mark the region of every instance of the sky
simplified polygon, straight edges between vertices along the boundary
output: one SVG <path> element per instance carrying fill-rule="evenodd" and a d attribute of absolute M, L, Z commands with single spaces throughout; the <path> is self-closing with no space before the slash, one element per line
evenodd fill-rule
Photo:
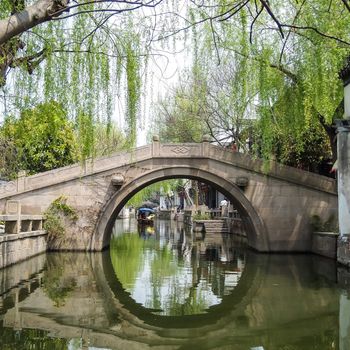
<path fill-rule="evenodd" d="M 141 122 L 139 125 L 137 139 L 137 147 L 148 143 L 147 137 L 152 123 L 152 117 L 154 114 L 154 108 L 157 101 L 165 97 L 169 92 L 175 88 L 181 76 L 181 71 L 188 66 L 189 56 L 186 49 L 184 48 L 176 53 L 164 53 L 164 57 L 153 57 L 150 62 L 149 67 L 149 71 L 150 79 L 144 89 L 145 93 L 142 97 L 140 118 Z"/>

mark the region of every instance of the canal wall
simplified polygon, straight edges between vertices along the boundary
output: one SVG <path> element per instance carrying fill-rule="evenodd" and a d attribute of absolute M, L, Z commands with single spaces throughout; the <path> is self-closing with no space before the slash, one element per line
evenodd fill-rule
<path fill-rule="evenodd" d="M 24 232 L 18 234 L 6 235 L 0 235 L 0 269 L 24 260 L 28 258 L 46 251 L 47 249 L 47 242 L 46 238 L 47 234 L 45 231 L 41 230 L 40 231 Z"/>
<path fill-rule="evenodd" d="M 312 252 L 319 255 L 334 259 L 337 259 L 337 243 L 339 234 L 338 233 L 330 232 L 314 232 L 313 234 L 312 247 Z"/>
<path fill-rule="evenodd" d="M 338 262 L 349 267 L 350 267 L 350 235 L 341 235 L 338 240 L 337 252 L 337 256 Z"/>

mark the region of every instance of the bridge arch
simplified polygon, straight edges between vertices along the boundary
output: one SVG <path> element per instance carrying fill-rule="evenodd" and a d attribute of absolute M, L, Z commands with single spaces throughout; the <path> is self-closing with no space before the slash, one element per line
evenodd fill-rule
<path fill-rule="evenodd" d="M 240 188 L 232 182 L 214 173 L 213 171 L 200 169 L 193 167 L 174 166 L 166 168 L 153 170 L 143 174 L 122 186 L 111 198 L 102 209 L 90 242 L 90 250 L 100 250 L 109 246 L 110 238 L 115 220 L 120 211 L 130 198 L 136 194 L 137 192 L 153 183 L 168 179 L 177 178 L 185 178 L 197 180 L 204 182 L 212 186 L 229 198 L 231 202 L 239 212 L 245 224 L 247 233 L 248 245 L 260 251 L 269 251 L 269 241 L 266 228 L 264 223 L 252 204 L 246 197 Z"/>

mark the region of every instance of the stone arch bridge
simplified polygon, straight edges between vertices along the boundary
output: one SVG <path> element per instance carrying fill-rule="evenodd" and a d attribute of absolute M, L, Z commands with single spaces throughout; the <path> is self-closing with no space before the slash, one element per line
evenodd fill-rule
<path fill-rule="evenodd" d="M 0 212 L 6 213 L 6 203 L 10 200 L 20 201 L 23 214 L 42 214 L 53 200 L 63 195 L 67 197 L 68 203 L 78 211 L 78 220 L 67 228 L 65 239 L 57 245 L 58 249 L 98 251 L 108 246 L 113 223 L 119 212 L 128 200 L 141 189 L 155 182 L 172 178 L 185 178 L 196 179 L 211 185 L 227 196 L 240 213 L 246 225 L 249 245 L 259 251 L 309 251 L 311 247 L 311 236 L 310 217 L 315 214 L 327 220 L 331 215 L 337 216 L 337 197 L 335 180 L 322 176 L 274 163 L 269 164 L 269 170 L 263 162 L 242 154 L 223 149 L 208 142 L 185 144 L 162 144 L 155 138 L 152 144 L 130 151 L 92 160 L 82 165 L 78 164 L 27 177 L 19 177 L 16 181 L 0 186 Z"/>

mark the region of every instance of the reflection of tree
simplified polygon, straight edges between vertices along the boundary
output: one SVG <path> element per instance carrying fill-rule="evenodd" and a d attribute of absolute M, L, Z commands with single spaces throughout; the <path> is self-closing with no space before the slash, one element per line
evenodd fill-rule
<path fill-rule="evenodd" d="M 205 290 L 200 289 L 199 281 L 184 288 L 178 287 L 178 281 L 174 281 L 171 292 L 170 297 L 164 311 L 165 315 L 177 316 L 190 315 L 203 313 L 210 305 L 208 302 L 206 292 Z"/>
<path fill-rule="evenodd" d="M 110 245 L 111 249 L 110 250 L 112 264 L 118 278 L 125 288 L 134 286 L 137 275 L 141 268 L 143 258 L 142 254 L 144 242 L 137 234 L 133 233 L 127 233 L 113 238 Z"/>
<path fill-rule="evenodd" d="M 64 272 L 65 272 L 64 264 L 64 259 L 57 261 L 56 257 L 52 256 L 48 256 L 47 263 L 47 268 L 44 274 L 43 283 L 43 289 L 46 295 L 53 301 L 55 306 L 58 307 L 65 305 L 65 300 L 70 292 L 73 291 L 76 286 L 76 279 L 72 276 L 66 276 Z M 71 266 L 68 263 L 67 266 Z"/>
<path fill-rule="evenodd" d="M 169 278 L 177 274 L 179 268 L 175 261 L 171 250 L 166 246 L 159 248 L 159 242 L 160 241 L 153 241 L 155 249 L 159 249 L 153 252 L 152 260 L 150 265 L 151 269 L 151 283 L 153 290 L 153 303 L 152 308 L 161 309 L 161 289 L 165 282 L 166 283 Z"/>
<path fill-rule="evenodd" d="M 162 314 L 176 316 L 204 313 L 210 306 L 219 303 L 223 296 L 228 294 L 234 287 L 225 285 L 226 272 L 230 273 L 238 268 L 230 263 L 221 262 L 220 257 L 223 250 L 220 243 L 207 245 L 203 243 L 195 244 L 187 239 L 182 231 L 179 236 L 174 232 L 169 235 L 158 232 L 147 239 L 142 238 L 137 234 L 121 234 L 114 237 L 111 243 L 111 258 L 117 277 L 125 288 L 133 295 L 143 295 L 143 302 L 144 306 Z M 144 288 L 144 290 L 135 288 Z M 137 279 L 141 280 L 136 283 Z"/>
<path fill-rule="evenodd" d="M 0 327 L 0 349 L 5 350 L 26 350 L 30 349 L 51 350 L 67 350 L 68 340 L 65 339 L 53 338 L 47 335 L 47 332 L 41 330 L 33 329 L 23 329 L 19 331 L 4 327 Z"/>

